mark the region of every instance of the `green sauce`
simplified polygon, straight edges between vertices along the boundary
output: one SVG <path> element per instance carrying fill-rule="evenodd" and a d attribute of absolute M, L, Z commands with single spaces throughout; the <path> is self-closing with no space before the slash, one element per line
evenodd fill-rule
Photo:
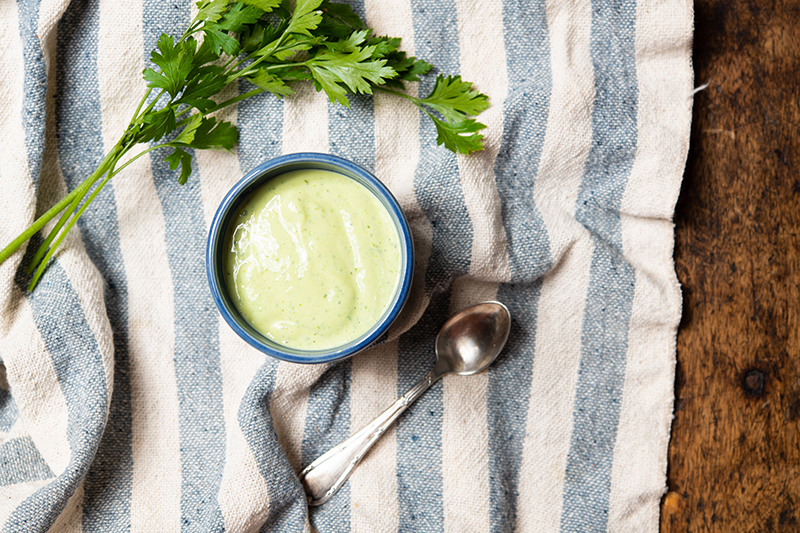
<path fill-rule="evenodd" d="M 399 237 L 390 215 L 377 197 L 361 184 L 341 174 L 323 170 L 309 169 L 290 172 L 271 179 L 245 201 L 231 225 L 224 264 L 227 289 L 239 313 L 259 332 L 278 343 L 297 349 L 317 350 L 340 346 L 366 333 L 380 318 L 391 302 L 398 283 L 401 264 Z"/>

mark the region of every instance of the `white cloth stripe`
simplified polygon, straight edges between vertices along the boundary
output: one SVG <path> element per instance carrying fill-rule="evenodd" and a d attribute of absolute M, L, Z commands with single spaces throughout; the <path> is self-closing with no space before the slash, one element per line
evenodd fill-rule
<path fill-rule="evenodd" d="M 459 36 L 470 36 L 459 40 L 462 80 L 481 80 L 475 83 L 474 88 L 489 96 L 491 107 L 481 115 L 481 121 L 488 127 L 482 132 L 485 136 L 485 150 L 469 156 L 458 154 L 457 158 L 464 200 L 469 214 L 473 230 L 472 255 L 470 274 L 478 279 L 491 280 L 508 280 L 511 276 L 507 248 L 507 239 L 501 215 L 502 209 L 494 175 L 495 164 L 503 133 L 503 103 L 508 91 L 502 12 L 493 0 L 456 0 Z"/>
<path fill-rule="evenodd" d="M 527 417 L 527 429 L 520 472 L 520 491 L 517 510 L 517 532 L 558 531 L 560 527 L 563 484 L 572 428 L 572 409 L 580 360 L 583 317 L 593 246 L 585 229 L 574 220 L 575 203 L 591 141 L 591 113 L 594 96 L 594 80 L 586 72 L 592 72 L 590 52 L 591 2 L 587 0 L 571 0 L 567 2 L 547 1 L 546 8 L 550 41 L 552 85 L 547 129 L 534 190 L 535 201 L 547 228 L 555 267 L 544 278 L 538 304 L 532 379 L 533 385 Z M 570 124 L 569 129 L 555 127 L 559 124 Z"/>
<path fill-rule="evenodd" d="M 67 404 L 61 389 L 52 359 L 34 322 L 31 308 L 19 289 L 16 289 L 15 299 L 20 302 L 14 317 L 14 325 L 0 346 L 7 371 L 8 380 L 21 418 L 24 422 L 27 432 L 35 443 L 40 454 L 55 475 L 61 474 L 68 466 L 71 454 L 69 442 L 67 436 L 68 414 Z"/>
<path fill-rule="evenodd" d="M 420 154 L 419 137 L 420 113 L 411 102 L 377 91 L 374 95 L 375 137 L 375 174 L 389 188 L 400 204 L 411 228 L 414 241 L 415 261 L 414 277 L 410 296 L 400 316 L 388 332 L 388 338 L 393 339 L 410 328 L 419 319 L 429 302 L 423 290 L 426 269 L 431 254 L 432 230 L 429 222 L 419 206 L 414 189 L 414 177 Z M 389 35 L 402 38 L 401 49 L 411 56 L 415 55 L 413 20 L 410 1 L 388 3 L 377 0 L 365 0 L 366 20 L 376 35 Z M 408 83 L 407 94 L 417 97 L 418 83 Z"/>
<path fill-rule="evenodd" d="M 671 220 L 678 194 L 688 151 L 692 109 L 693 72 L 688 53 L 692 45 L 692 19 L 693 5 L 688 1 L 654 0 L 637 11 L 635 50 L 639 97 L 637 120 L 637 152 L 621 205 L 622 213 L 648 218 L 658 218 Z M 676 54 L 675 49 L 685 53 Z"/>
<path fill-rule="evenodd" d="M 225 530 L 232 532 L 250 532 L 257 531 L 268 517 L 270 504 L 269 489 L 239 423 L 238 414 L 241 403 L 249 385 L 260 368 L 265 363 L 266 356 L 248 345 L 236 335 L 224 321 L 220 321 L 220 360 L 222 372 L 226 443 L 226 453 L 225 466 L 218 499 L 225 523 Z"/>
<path fill-rule="evenodd" d="M 486 150 L 470 156 L 457 155 L 461 185 L 473 232 L 470 274 L 454 281 L 451 294 L 450 314 L 477 302 L 496 299 L 497 281 L 511 278 L 507 249 L 507 239 L 501 215 L 502 210 L 494 176 L 495 164 L 503 133 L 503 103 L 508 91 L 502 9 L 497 9 L 491 0 L 472 1 L 457 0 L 460 62 L 463 79 L 476 81 L 476 88 L 489 96 L 492 107 L 480 117 L 486 125 Z M 487 403 L 488 372 L 469 377 L 447 376 L 443 379 L 442 448 L 442 476 L 444 532 L 487 531 L 490 523 L 489 460 L 487 449 L 489 438 Z M 479 283 L 479 278 L 493 281 Z"/>
<path fill-rule="evenodd" d="M 82 481 L 76 490 L 69 499 L 65 507 L 52 526 L 48 529 L 48 533 L 81 533 L 83 530 L 82 520 L 83 514 L 83 510 L 84 486 Z"/>
<path fill-rule="evenodd" d="M 199 171 L 199 175 L 192 175 L 189 179 L 199 179 L 201 183 L 201 194 L 203 205 L 205 228 L 209 228 L 218 207 L 225 195 L 242 176 L 237 154 L 223 151 L 199 150 L 194 153 Z M 228 116 L 224 119 L 230 121 L 232 117 Z"/>
<path fill-rule="evenodd" d="M 609 498 L 609 531 L 634 532 L 645 530 L 657 531 L 659 523 L 659 503 L 666 488 L 666 465 L 672 407 L 671 396 L 674 382 L 675 346 L 680 309 L 680 294 L 676 279 L 670 290 L 665 290 L 664 283 L 653 283 L 653 279 L 667 280 L 675 276 L 671 267 L 673 227 L 669 221 L 633 221 L 628 217 L 622 217 L 623 240 L 626 256 L 663 265 L 658 279 L 637 272 L 628 339 L 626 378 L 622 400 Z M 671 357 L 658 357 L 665 352 L 672 353 Z M 655 463 L 659 468 L 647 468 Z"/>
<path fill-rule="evenodd" d="M 327 153 L 329 149 L 328 128 L 328 99 L 324 92 L 317 92 L 311 84 L 295 84 L 291 87 L 296 93 L 284 98 L 284 114 L 282 144 L 282 153 L 307 152 L 318 152 Z"/>
<path fill-rule="evenodd" d="M 97 343 L 101 355 L 105 379 L 106 397 L 106 417 L 113 392 L 114 351 L 113 334 L 106 312 L 103 287 L 103 280 L 86 253 L 77 229 L 73 229 L 66 237 L 57 255 L 60 263 L 71 283 L 80 302 L 83 313 Z M 45 144 L 40 178 L 39 209 L 44 211 L 67 194 L 67 190 L 58 160 L 55 111 L 56 67 L 57 24 L 67 4 L 59 0 L 52 0 L 41 4 L 38 31 L 49 82 L 47 82 Z M 46 226 L 47 232 L 56 224 L 54 219 Z"/>
<path fill-rule="evenodd" d="M 154 184 L 149 159 L 146 155 L 112 181 L 116 200 L 121 252 L 127 276 L 129 300 L 129 337 L 133 472 L 130 509 L 131 529 L 138 530 L 179 531 L 181 526 L 181 470 L 177 389 L 174 364 L 174 312 L 171 276 L 162 274 L 170 272 L 165 241 L 165 222 Z M 143 69 L 142 6 L 139 0 L 100 3 L 98 47 L 98 69 L 105 74 L 99 77 L 102 114 L 102 131 L 105 153 L 111 148 L 125 128 L 143 93 L 139 91 L 120 91 L 119 87 L 139 87 Z"/>
<path fill-rule="evenodd" d="M 6 310 L 0 323 L 0 353 L 21 419 L 25 421 L 25 429 L 36 445 L 42 457 L 56 476 L 65 470 L 70 460 L 70 449 L 67 434 L 68 411 L 51 357 L 34 322 L 30 306 L 15 282 L 13 274 L 22 255 L 17 251 L 17 257 L 9 259 L 0 268 L 0 273 L 6 281 L 0 289 L 0 308 Z M 0 130 L 0 140 L 5 148 L 4 162 L 0 167 L 0 182 L 3 192 L 0 196 L 0 238 L 3 246 L 34 219 L 35 199 L 28 163 L 22 118 L 24 78 L 23 48 L 19 38 L 19 15 L 16 2 L 0 2 L 0 38 L 10 46 L 0 56 L 0 68 L 7 76 L 0 86 L 0 116 L 3 126 Z M 20 490 L 25 495 L 20 499 L 3 489 L 3 503 L 21 502 L 34 491 Z M 12 505 L 7 512 L 1 511 L 3 522 L 13 509 Z M 38 487 L 45 483 L 38 481 L 24 487 Z M 16 426 L 23 427 L 18 420 Z"/>
<path fill-rule="evenodd" d="M 256 532 L 268 517 L 270 504 L 269 489 L 239 423 L 238 414 L 244 396 L 255 375 L 266 360 L 266 356 L 248 345 L 236 335 L 226 322 L 219 320 L 220 359 L 225 426 L 225 464 L 218 499 L 225 524 L 225 530 L 233 532 Z M 195 154 L 198 172 L 189 179 L 200 179 L 205 224 L 208 229 L 219 204 L 227 192 L 242 176 L 237 154 L 219 150 L 197 150 Z M 236 107 L 232 106 L 216 116 L 220 119 L 236 124 Z M 218 100 L 224 100 L 234 96 L 237 89 L 235 84 L 224 91 Z"/>
<path fill-rule="evenodd" d="M 374 174 L 394 193 L 411 225 L 415 241 L 418 276 L 420 253 L 427 254 L 423 259 L 426 265 L 431 249 L 421 246 L 421 242 L 430 242 L 430 228 L 417 203 L 413 188 L 414 172 L 419 156 L 419 113 L 414 105 L 377 91 L 374 96 L 375 144 Z M 399 511 L 397 497 L 396 458 L 396 431 L 393 426 L 382 437 L 354 472 L 349 481 L 351 503 L 351 530 L 355 533 L 382 533 L 397 532 L 399 525 Z M 350 414 L 350 433 L 354 433 L 369 423 L 395 401 L 397 396 L 397 336 L 417 320 L 412 317 L 424 311 L 421 295 L 418 291 L 410 297 L 401 317 L 389 333 L 389 338 L 395 339 L 354 358 L 352 365 Z M 402 37 L 401 48 L 410 55 L 414 54 L 413 30 L 411 8 L 408 2 L 387 3 L 365 0 L 366 19 L 376 34 Z M 416 94 L 416 84 L 411 84 L 408 94 Z"/>
<path fill-rule="evenodd" d="M 302 468 L 302 442 L 310 387 L 324 371 L 325 365 L 307 366 L 281 362 L 278 367 L 274 391 L 270 399 L 270 408 L 277 434 L 291 467 L 297 472 Z M 327 153 L 329 149 L 328 140 L 328 100 L 324 93 L 319 93 L 309 84 L 295 84 L 293 88 L 296 93 L 284 99 L 284 123 L 282 139 L 282 153 L 307 151 Z"/>
<path fill-rule="evenodd" d="M 48 479 L 21 483 L 0 487 L 0 523 L 4 523 L 10 516 L 16 508 L 19 505 L 38 490 L 46 485 L 51 481 Z"/>
<path fill-rule="evenodd" d="M 575 205 L 591 143 L 592 131 L 592 111 L 595 92 L 592 62 L 590 56 L 591 2 L 587 0 L 571 0 L 564 2 L 549 0 L 546 5 L 547 21 L 549 29 L 552 85 L 548 121 L 533 194 L 537 207 L 548 230 L 551 257 L 554 263 L 558 263 L 560 257 L 573 242 L 583 234 L 583 229 L 574 218 Z M 569 128 L 561 128 L 560 124 L 569 124 Z"/>
<path fill-rule="evenodd" d="M 487 404 L 488 370 L 479 374 L 466 377 L 451 375 L 443 377 L 442 450 L 442 476 L 444 527 L 445 533 L 460 533 L 470 531 L 488 531 L 490 522 L 489 461 L 487 446 L 489 436 Z M 465 276 L 454 281 L 451 294 L 450 309 L 451 315 L 464 307 L 480 302 L 496 299 L 498 284 L 490 282 L 477 282 Z"/>
<path fill-rule="evenodd" d="M 628 340 L 626 378 L 621 407 L 615 454 L 609 499 L 609 530 L 622 532 L 655 531 L 659 528 L 659 502 L 666 488 L 666 466 L 672 406 L 676 337 L 681 308 L 680 290 L 672 262 L 674 234 L 671 221 L 687 152 L 691 117 L 692 70 L 686 54 L 673 54 L 672 46 L 690 50 L 692 34 L 692 3 L 687 1 L 677 2 L 658 1 L 636 12 L 636 68 L 639 85 L 639 94 L 637 154 L 621 206 L 624 257 L 637 269 Z"/>
<path fill-rule="evenodd" d="M 24 82 L 24 60 L 22 43 L 19 37 L 19 16 L 17 3 L 12 1 L 0 2 L 0 41 L 6 44 L 0 56 L 0 71 L 5 76 L 0 88 L 0 142 L 4 148 L 3 163 L 0 167 L 0 186 L 3 192 L 0 196 L 0 246 L 4 246 L 11 241 L 33 221 L 36 200 L 33 184 L 30 178 L 22 117 Z M 24 252 L 24 247 L 0 266 L 0 309 L 12 309 L 16 300 L 14 274 Z M 14 321 L 11 313 L 3 313 L 0 317 L 0 336 L 4 336 L 12 326 Z"/>
<path fill-rule="evenodd" d="M 396 451 L 396 432 L 394 426 L 385 433 L 355 470 L 349 480 L 351 503 L 351 532 L 356 533 L 382 533 L 397 532 L 399 525 L 399 514 L 397 502 Z M 352 366 L 350 417 L 351 435 L 368 424 L 394 402 L 397 396 L 397 356 L 398 342 L 396 340 L 375 347 L 353 359 Z"/>
<path fill-rule="evenodd" d="M 590 262 L 593 247 L 588 237 L 578 240 L 563 256 L 561 262 L 545 276 L 539 300 L 535 350 L 531 379 L 534 384 L 527 415 L 527 428 L 520 472 L 521 483 L 517 511 L 517 532 L 556 532 L 560 527 L 563 486 L 572 429 L 572 411 L 581 353 L 580 333 L 582 329 L 586 294 L 589 281 L 589 270 L 586 265 Z"/>
<path fill-rule="evenodd" d="M 276 433 L 290 465 L 295 472 L 299 472 L 302 467 L 302 440 L 304 431 L 309 392 L 310 388 L 325 371 L 329 365 L 308 365 L 280 362 L 278 366 L 273 393 L 270 397 L 270 410 Z"/>
<path fill-rule="evenodd" d="M 228 191 L 242 176 L 242 171 L 236 153 L 223 150 L 195 150 L 194 155 L 199 171 L 199 176 L 192 176 L 188 179 L 199 179 L 201 184 L 201 195 L 205 224 L 207 230 L 220 203 Z M 219 111 L 214 115 L 218 121 L 226 121 L 236 126 L 238 117 L 236 105 L 234 105 Z M 223 101 L 235 97 L 238 92 L 238 84 L 234 83 L 221 92 L 216 101 Z"/>
<path fill-rule="evenodd" d="M 69 0 L 42 0 L 39 7 L 38 34 L 41 40 L 49 39 L 56 41 L 57 25 L 59 21 L 69 5 Z M 48 84 L 52 85 L 53 78 L 48 72 Z M 42 48 L 51 48 L 48 45 Z M 44 61 L 49 61 L 46 56 Z"/>

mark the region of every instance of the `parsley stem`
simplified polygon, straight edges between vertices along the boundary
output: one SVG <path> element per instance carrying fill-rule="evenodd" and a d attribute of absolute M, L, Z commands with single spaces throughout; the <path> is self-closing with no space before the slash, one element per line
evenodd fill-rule
<path fill-rule="evenodd" d="M 203 114 L 208 115 L 217 111 L 223 108 L 231 105 L 250 97 L 260 93 L 264 92 L 265 89 L 257 88 L 227 100 L 216 105 Z"/>
<path fill-rule="evenodd" d="M 291 48 L 291 46 L 280 48 L 286 35 L 285 30 L 279 38 L 273 41 L 266 46 L 250 53 L 225 73 L 228 77 L 232 71 L 234 74 L 234 80 L 249 73 L 253 67 L 270 57 L 272 57 L 279 51 L 287 50 Z M 256 59 L 244 69 L 238 71 L 234 70 L 253 57 L 257 52 L 259 52 L 259 57 Z"/>
<path fill-rule="evenodd" d="M 134 162 L 142 156 L 152 151 L 162 148 L 169 147 L 169 143 L 164 143 L 155 145 L 143 150 L 132 157 L 121 166 L 114 171 L 114 176 L 120 172 L 128 166 Z"/>
<path fill-rule="evenodd" d="M 140 110 L 151 93 L 153 88 L 148 88 L 138 105 L 130 123 L 129 128 L 134 122 L 139 115 Z"/>
<path fill-rule="evenodd" d="M 104 179 L 95 189 L 89 197 L 83 204 L 64 229 L 50 248 L 43 260 L 39 263 L 35 273 L 29 284 L 28 289 L 30 292 L 34 289 L 51 258 L 63 240 L 73 227 L 88 206 L 113 176 L 113 172 L 109 171 Z"/>
<path fill-rule="evenodd" d="M 60 213 L 70 206 L 77 197 L 82 198 L 91 186 L 104 172 L 104 170 L 112 158 L 113 153 L 113 149 L 103 160 L 95 171 L 78 186 L 74 189 L 42 215 L 30 226 L 4 248 L 0 252 L 0 264 L 9 257 L 23 244 L 27 241 Z"/>
<path fill-rule="evenodd" d="M 255 95 L 262 93 L 265 89 L 257 88 L 227 100 L 223 102 L 219 103 L 202 114 L 204 117 L 214 113 L 219 110 Z M 176 129 L 186 125 L 194 115 L 191 115 L 183 119 L 176 123 Z M 187 107 L 175 116 L 180 117 L 189 112 L 194 108 Z"/>
<path fill-rule="evenodd" d="M 28 290 L 32 291 L 35 287 L 49 262 L 63 240 L 70 231 L 86 209 L 93 201 L 99 193 L 112 178 L 133 162 L 143 155 L 156 149 L 166 146 L 165 144 L 156 145 L 148 148 L 137 154 L 118 168 L 114 168 L 119 159 L 134 145 L 130 144 L 122 149 L 117 156 L 109 161 L 108 170 L 105 177 L 89 196 L 77 212 L 73 215 L 71 219 L 50 248 L 43 260 L 39 263 L 36 272 L 29 285 Z M 86 182 L 96 175 L 94 181 L 104 174 L 95 172 Z M 110 153 L 116 153 L 116 148 Z M 36 264 L 36 261 L 30 264 Z M 40 247 L 40 251 L 44 249 Z"/>
<path fill-rule="evenodd" d="M 194 20 L 190 26 L 184 33 L 181 37 L 178 42 L 180 42 L 184 40 L 199 30 L 204 21 Z"/>
<path fill-rule="evenodd" d="M 422 107 L 422 100 L 416 97 L 411 96 L 402 92 L 391 89 L 377 85 L 373 85 L 373 88 L 383 92 L 389 93 L 398 96 L 405 98 L 411 101 L 417 105 L 417 106 Z"/>
<path fill-rule="evenodd" d="M 231 150 L 236 142 L 236 128 L 226 121 L 217 122 L 210 115 L 255 95 L 269 91 L 279 97 L 292 91 L 285 84 L 314 77 L 318 88 L 326 92 L 330 100 L 348 105 L 347 95 L 376 89 L 411 101 L 435 121 L 438 142 L 454 152 L 466 153 L 482 149 L 481 136 L 474 133 L 485 126 L 463 116 L 480 113 L 487 106 L 486 97 L 474 91 L 458 77 L 439 77 L 431 96 L 420 98 L 378 85 L 405 72 L 397 82 L 416 80 L 416 74 L 427 72 L 431 65 L 398 51 L 399 39 L 371 36 L 371 32 L 348 6 L 330 10 L 321 3 L 325 0 L 199 0 L 197 15 L 177 42 L 164 33 L 158 42 L 158 50 L 151 53 L 153 67 L 144 70 L 148 86 L 122 136 L 93 172 L 0 252 L 0 264 L 48 224 L 52 227 L 30 263 L 28 272 L 35 271 L 30 284 L 30 290 L 37 284 L 60 245 L 88 207 L 113 177 L 145 154 L 164 147 L 176 148 L 166 159 L 171 167 L 181 166 L 180 183 L 184 183 L 191 171 L 191 155 L 182 149 L 225 148 Z M 256 88 L 219 103 L 212 100 L 225 88 L 241 78 L 250 81 Z M 121 159 L 140 143 L 144 149 L 123 163 Z M 193 35 L 205 33 L 205 47 Z M 173 139 L 154 146 L 146 146 L 161 139 Z M 224 49 L 238 51 L 228 56 Z"/>
<path fill-rule="evenodd" d="M 48 249 L 50 244 L 73 213 L 78 207 L 82 199 L 88 191 L 85 191 L 83 195 L 77 195 L 70 205 L 62 214 L 60 218 L 45 240 L 40 246 L 26 268 L 27 273 L 30 275 L 38 264 Z"/>
<path fill-rule="evenodd" d="M 148 106 L 142 113 L 141 116 L 147 115 L 154 107 L 156 104 L 166 92 L 166 90 L 162 89 Z M 150 88 L 145 96 L 145 100 L 149 95 L 151 90 Z"/>
<path fill-rule="evenodd" d="M 31 274 L 47 251 L 51 243 L 56 237 L 61 229 L 75 211 L 79 207 L 80 201 L 84 198 L 96 181 L 102 177 L 108 167 L 112 168 L 120 158 L 132 146 L 123 147 L 118 143 L 104 159 L 95 171 L 85 180 L 77 188 L 83 192 L 78 194 L 64 212 L 55 226 L 49 233 L 45 240 L 40 246 L 26 269 L 28 274 Z"/>
<path fill-rule="evenodd" d="M 80 193 L 80 189 L 76 188 L 51 208 L 4 248 L 0 252 L 0 263 L 9 257 L 23 244 L 66 208 L 74 199 Z"/>

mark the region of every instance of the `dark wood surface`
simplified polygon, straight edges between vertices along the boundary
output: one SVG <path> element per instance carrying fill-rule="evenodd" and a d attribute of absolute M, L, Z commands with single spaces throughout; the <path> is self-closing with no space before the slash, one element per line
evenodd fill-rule
<path fill-rule="evenodd" d="M 683 318 L 678 333 L 675 413 L 669 450 L 668 491 L 662 502 L 661 532 L 800 532 L 800 274 L 800 0 L 698 0 L 695 5 L 694 69 L 696 86 L 708 82 L 709 88 L 695 96 L 690 154 L 676 213 L 676 269 L 683 288 Z"/>

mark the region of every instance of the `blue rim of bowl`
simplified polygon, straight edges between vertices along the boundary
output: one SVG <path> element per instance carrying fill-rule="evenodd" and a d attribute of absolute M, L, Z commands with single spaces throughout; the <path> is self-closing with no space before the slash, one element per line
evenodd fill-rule
<path fill-rule="evenodd" d="M 283 155 L 262 163 L 249 172 L 229 190 L 219 206 L 210 227 L 206 255 L 206 267 L 209 286 L 217 308 L 228 325 L 246 342 L 263 353 L 287 362 L 309 364 L 332 362 L 347 358 L 365 349 L 380 339 L 399 314 L 408 298 L 413 274 L 413 244 L 409 225 L 397 201 L 385 185 L 367 170 L 348 160 L 330 154 L 303 152 Z M 240 317 L 227 294 L 221 272 L 222 255 L 215 252 L 225 238 L 232 214 L 237 212 L 237 207 L 265 182 L 284 173 L 302 169 L 317 169 L 328 170 L 350 177 L 365 186 L 381 201 L 395 222 L 401 244 L 401 276 L 395 296 L 383 315 L 373 327 L 359 338 L 342 346 L 324 350 L 301 350 L 285 346 L 265 337 Z"/>

